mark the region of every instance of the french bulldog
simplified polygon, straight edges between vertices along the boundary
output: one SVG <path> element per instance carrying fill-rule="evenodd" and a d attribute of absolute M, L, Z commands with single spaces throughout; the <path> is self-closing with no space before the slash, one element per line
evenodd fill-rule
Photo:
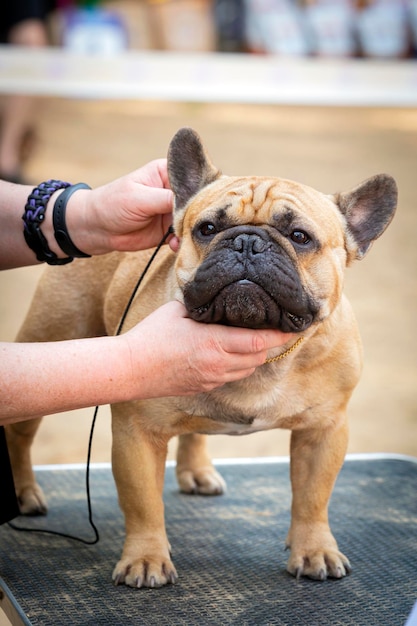
<path fill-rule="evenodd" d="M 165 302 L 174 298 L 184 303 L 190 318 L 202 322 L 254 328 L 275 328 L 292 334 L 285 347 L 270 352 L 266 361 L 251 376 L 209 392 L 185 397 L 173 397 L 122 403 L 112 406 L 112 468 L 125 521 L 126 537 L 123 552 L 113 571 L 113 582 L 134 587 L 158 587 L 176 582 L 177 576 L 165 528 L 162 494 L 168 440 L 179 435 L 176 473 L 182 492 L 221 495 L 226 485 L 212 464 L 206 449 L 206 434 L 244 434 L 265 429 L 291 429 L 290 472 L 292 491 L 291 522 L 286 543 L 290 551 L 287 568 L 291 574 L 320 580 L 344 577 L 350 570 L 349 560 L 339 549 L 328 523 L 328 503 L 347 449 L 348 431 L 346 408 L 361 373 L 362 351 L 357 322 L 343 290 L 345 269 L 356 259 L 362 259 L 393 218 L 397 200 L 396 182 L 386 173 L 369 178 L 350 191 L 328 195 L 302 184 L 270 176 L 224 176 L 212 163 L 196 131 L 182 127 L 172 139 L 168 153 L 169 178 L 175 199 L 173 225 L 181 244 L 176 255 L 166 245 L 160 250 L 128 312 L 124 332 Z M 114 335 L 134 284 L 149 259 L 149 252 L 115 253 L 46 269 L 17 341 L 56 340 L 107 333 Z M 46 500 L 31 470 L 30 445 L 40 421 L 33 420 L 16 424 L 7 428 L 17 494 L 23 514 L 46 513 Z"/>

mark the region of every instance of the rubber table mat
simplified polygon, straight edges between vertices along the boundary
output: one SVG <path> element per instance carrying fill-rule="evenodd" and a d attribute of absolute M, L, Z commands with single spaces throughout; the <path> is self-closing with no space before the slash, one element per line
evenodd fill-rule
<path fill-rule="evenodd" d="M 112 625 L 187 626 L 191 625 L 362 626 L 403 626 L 417 598 L 417 463 L 407 458 L 372 458 L 346 461 L 337 481 L 330 506 L 330 522 L 342 552 L 350 557 L 353 573 L 344 579 L 319 582 L 303 579 L 298 582 L 285 571 L 287 555 L 284 546 L 290 519 L 290 490 L 288 462 L 255 462 L 216 464 L 229 485 L 227 494 L 217 497 L 191 496 L 178 493 L 173 466 L 167 468 L 164 494 L 167 528 L 179 577 L 178 584 L 158 589 L 133 589 L 111 584 L 111 573 L 123 545 L 124 529 L 110 467 L 93 467 L 91 473 L 93 518 L 100 532 L 100 541 L 92 546 L 41 533 L 18 532 L 5 525 L 0 528 L 1 577 L 6 584 L 6 592 L 20 607 L 26 617 L 21 623 L 37 625 Z M 47 518 L 17 518 L 16 524 L 53 529 L 87 538 L 94 537 L 88 523 L 83 469 L 54 467 L 37 470 L 37 477 L 47 496 L 50 509 Z"/>

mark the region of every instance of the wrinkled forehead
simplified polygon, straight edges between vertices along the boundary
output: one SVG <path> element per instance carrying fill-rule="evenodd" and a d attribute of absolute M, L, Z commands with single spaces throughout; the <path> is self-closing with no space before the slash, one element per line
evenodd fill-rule
<path fill-rule="evenodd" d="M 313 220 L 323 220 L 323 210 L 330 220 L 334 216 L 339 223 L 338 212 L 331 198 L 307 186 L 285 179 L 262 177 L 228 177 L 224 176 L 203 189 L 193 200 L 187 211 L 184 224 L 195 223 L 198 215 L 208 219 L 216 216 L 220 212 L 234 214 L 240 221 L 252 224 L 269 222 L 277 214 L 285 214 L 289 220 L 292 216 L 295 220 L 302 215 Z"/>

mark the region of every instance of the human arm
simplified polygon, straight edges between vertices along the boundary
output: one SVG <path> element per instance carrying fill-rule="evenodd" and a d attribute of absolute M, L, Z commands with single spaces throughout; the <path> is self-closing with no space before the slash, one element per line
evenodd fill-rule
<path fill-rule="evenodd" d="M 169 186 L 166 163 L 166 159 L 157 159 L 137 170 L 112 182 L 92 190 L 78 189 L 70 198 L 67 205 L 66 218 L 67 228 L 73 242 L 77 248 L 90 255 L 103 254 L 114 250 L 129 251 L 148 248 L 157 245 L 172 222 L 172 210 L 173 196 Z M 23 234 L 23 225 L 22 216 L 27 199 L 32 190 L 32 186 L 11 184 L 0 180 L 0 196 L 1 200 L 0 221 L 0 269 L 8 269 L 37 263 L 34 252 L 27 246 Z M 53 207 L 62 189 L 52 195 L 47 204 L 41 230 L 47 241 L 50 249 L 60 258 L 66 257 L 55 240 L 52 221 Z"/>
<path fill-rule="evenodd" d="M 265 362 L 267 350 L 281 346 L 290 339 L 292 335 L 270 330 L 255 330 L 200 324 L 187 318 L 185 308 L 179 302 L 170 302 L 157 310 L 128 332 L 120 336 L 28 344 L 0 343 L 0 425 L 78 408 L 138 399 L 176 395 L 188 395 L 210 390 L 223 384 L 249 376 L 255 368 Z"/>

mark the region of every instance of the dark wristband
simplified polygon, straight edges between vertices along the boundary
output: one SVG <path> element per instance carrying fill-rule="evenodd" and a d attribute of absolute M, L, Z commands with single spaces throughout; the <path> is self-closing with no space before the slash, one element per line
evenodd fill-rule
<path fill-rule="evenodd" d="M 61 259 L 54 252 L 50 250 L 48 243 L 40 228 L 44 220 L 46 208 L 48 202 L 52 194 L 61 189 L 69 187 L 70 183 L 58 180 L 50 180 L 42 183 L 33 189 L 27 200 L 22 218 L 24 222 L 24 237 L 27 244 L 33 251 L 39 261 L 47 263 L 51 265 L 61 265 L 66 264 L 72 261 L 72 257 Z"/>
<path fill-rule="evenodd" d="M 55 238 L 62 251 L 71 257 L 84 258 L 90 257 L 91 255 L 84 253 L 75 246 L 71 239 L 67 229 L 65 217 L 67 204 L 72 194 L 79 189 L 92 189 L 86 183 L 79 183 L 78 184 L 67 187 L 59 196 L 55 202 L 53 210 L 53 223 Z"/>

